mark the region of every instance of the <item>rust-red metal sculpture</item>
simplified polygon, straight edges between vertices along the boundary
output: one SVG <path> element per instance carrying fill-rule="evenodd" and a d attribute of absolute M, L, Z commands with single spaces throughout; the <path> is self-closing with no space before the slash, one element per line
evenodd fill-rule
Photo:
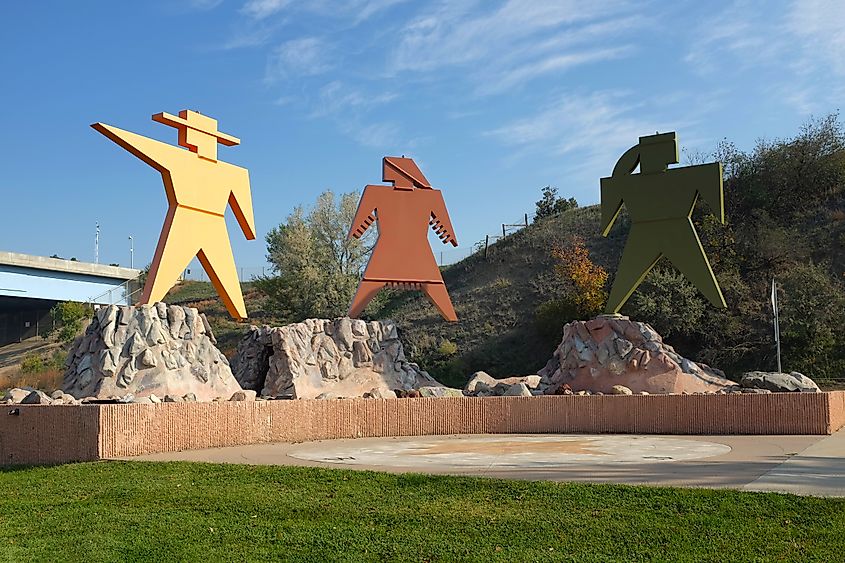
<path fill-rule="evenodd" d="M 384 286 L 423 291 L 447 321 L 457 321 L 457 317 L 427 238 L 428 226 L 433 227 L 443 243 L 458 246 L 441 191 L 434 190 L 411 158 L 385 157 L 383 161 L 383 180 L 393 185 L 366 185 L 348 237 L 360 238 L 373 223 L 378 222 L 378 239 L 349 311 L 349 317 L 357 317 Z"/>

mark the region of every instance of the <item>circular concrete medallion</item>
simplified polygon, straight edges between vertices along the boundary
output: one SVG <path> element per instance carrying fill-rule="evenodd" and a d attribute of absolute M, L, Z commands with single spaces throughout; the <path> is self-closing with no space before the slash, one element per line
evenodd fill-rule
<path fill-rule="evenodd" d="M 544 468 L 581 463 L 604 464 L 669 462 L 699 459 L 723 455 L 731 451 L 728 445 L 697 440 L 657 436 L 609 435 L 586 436 L 571 435 L 487 435 L 483 436 L 437 436 L 382 439 L 337 440 L 303 444 L 293 449 L 288 455 L 298 459 L 327 463 L 391 467 L 444 468 Z"/>

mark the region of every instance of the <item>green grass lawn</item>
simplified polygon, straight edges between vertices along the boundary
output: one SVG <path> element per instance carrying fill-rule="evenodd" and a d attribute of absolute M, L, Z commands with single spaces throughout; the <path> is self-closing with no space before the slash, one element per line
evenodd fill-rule
<path fill-rule="evenodd" d="M 773 494 L 599 485 L 541 483 L 268 466 L 236 466 L 180 463 L 102 462 L 54 467 L 0 470 L 0 558 L 6 561 L 210 561 L 279 560 L 302 561 L 362 560 L 441 561 L 682 560 L 697 561 L 841 561 L 845 548 L 845 500 L 828 500 Z"/>

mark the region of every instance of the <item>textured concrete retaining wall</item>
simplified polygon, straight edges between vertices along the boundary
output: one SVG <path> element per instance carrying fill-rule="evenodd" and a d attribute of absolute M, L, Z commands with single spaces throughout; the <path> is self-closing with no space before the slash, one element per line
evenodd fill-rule
<path fill-rule="evenodd" d="M 372 399 L 194 403 L 169 403 L 154 405 L 20 406 L 20 416 L 0 416 L 0 464 L 53 463 L 132 456 L 141 454 L 270 442 L 295 442 L 323 439 L 392 436 L 500 433 L 629 433 L 652 434 L 829 434 L 845 425 L 845 391 L 826 393 L 794 393 L 749 395 L 508 397 L 380 400 Z"/>
<path fill-rule="evenodd" d="M 51 464 L 100 459 L 100 445 L 98 440 L 100 432 L 100 412 L 97 406 L 0 405 L 0 465 L 14 465 Z M 10 414 L 17 411 L 18 415 Z"/>

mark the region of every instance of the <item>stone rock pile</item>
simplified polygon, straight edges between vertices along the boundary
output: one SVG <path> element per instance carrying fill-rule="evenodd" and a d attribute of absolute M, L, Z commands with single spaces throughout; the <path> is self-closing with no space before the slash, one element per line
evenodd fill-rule
<path fill-rule="evenodd" d="M 500 379 L 495 378 L 483 371 L 475 372 L 465 386 L 464 391 L 466 395 L 482 397 L 493 396 L 525 396 L 542 395 L 547 387 L 540 375 L 532 375 L 512 377 Z"/>
<path fill-rule="evenodd" d="M 281 327 L 251 327 L 249 332 L 239 344 L 237 354 L 232 363 L 234 375 L 243 389 L 253 390 L 266 397 L 312 398 L 395 397 L 395 392 L 427 387 L 438 388 L 444 387 L 416 364 L 409 362 L 405 356 L 395 323 L 388 321 L 364 321 L 345 317 L 332 320 L 314 319 Z"/>
<path fill-rule="evenodd" d="M 739 386 L 745 390 L 766 390 L 772 392 L 820 392 L 820 389 L 816 383 L 808 377 L 798 372 L 785 373 L 753 371 L 745 373 L 741 379 Z"/>
<path fill-rule="evenodd" d="M 233 375 L 227 359 L 216 347 L 216 341 L 206 318 L 193 308 L 158 303 L 154 305 L 126 306 L 108 306 L 100 308 L 83 336 L 77 339 L 69 354 L 63 386 L 64 392 L 77 398 L 116 399 L 129 400 L 155 396 L 209 401 L 218 398 L 228 398 L 241 389 Z"/>
<path fill-rule="evenodd" d="M 565 384 L 573 392 L 584 391 L 614 393 L 614 386 L 623 386 L 633 393 L 714 393 L 735 386 L 720 370 L 682 358 L 671 346 L 664 343 L 660 335 L 647 324 L 633 321 L 624 316 L 608 315 L 588 321 L 575 321 L 565 326 L 562 342 L 545 368 L 540 371 L 546 394 L 559 394 Z"/>

